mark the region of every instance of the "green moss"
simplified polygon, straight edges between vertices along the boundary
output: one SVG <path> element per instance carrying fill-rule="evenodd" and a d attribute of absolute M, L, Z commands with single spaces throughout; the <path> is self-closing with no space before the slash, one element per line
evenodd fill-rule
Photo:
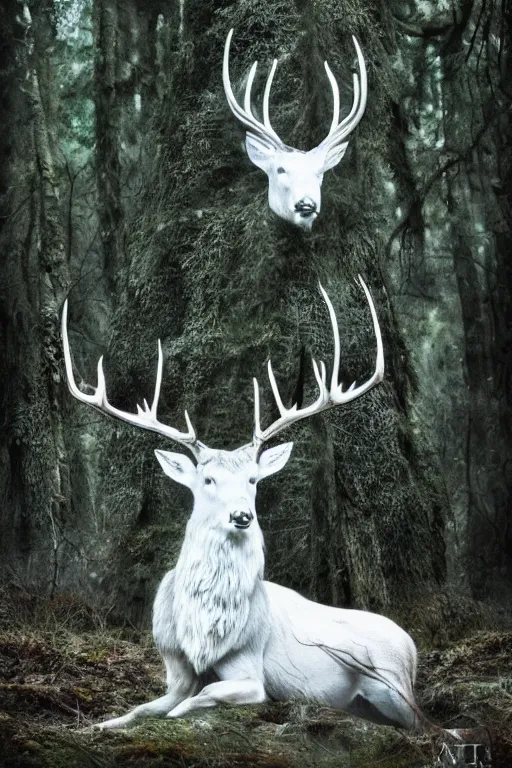
<path fill-rule="evenodd" d="M 446 497 L 433 456 L 408 419 L 409 402 L 416 383 L 409 356 L 386 296 L 386 266 L 380 259 L 386 211 L 377 195 L 395 82 L 380 10 L 351 1 L 322 3 L 246 2 L 213 11 L 209 1 L 185 5 L 187 32 L 195 44 L 174 49 L 172 81 L 148 138 L 156 160 L 126 244 L 130 266 L 125 290 L 115 313 L 108 376 L 114 402 L 130 408 L 153 388 L 157 337 L 163 341 L 165 368 L 160 410 L 162 419 L 180 428 L 186 407 L 201 440 L 217 448 L 233 448 L 248 441 L 252 431 L 252 376 L 261 377 L 263 422 L 267 423 L 275 416 L 266 375 L 266 361 L 272 357 L 285 402 L 289 405 L 299 374 L 301 349 L 305 354 L 304 399 L 311 400 L 316 392 L 309 357 L 332 361 L 331 329 L 317 286 L 321 278 L 334 302 L 343 336 L 342 380 L 347 384 L 365 377 L 374 363 L 375 345 L 364 295 L 353 279 L 360 272 L 371 287 L 385 334 L 387 381 L 354 406 L 306 422 L 286 433 L 296 444 L 287 472 L 268 481 L 259 491 L 259 513 L 268 543 L 267 566 L 269 576 L 324 601 L 386 611 L 411 603 L 416 591 L 444 580 L 443 518 Z M 366 112 L 341 166 L 325 175 L 322 212 L 310 236 L 277 219 L 267 208 L 267 177 L 251 165 L 240 147 L 242 133 L 226 107 L 218 67 L 226 33 L 234 25 L 232 80 L 236 90 L 254 59 L 267 60 L 277 53 L 284 57 L 273 84 L 273 123 L 289 144 L 303 148 L 315 146 L 329 128 L 332 106 L 323 76 L 322 58 L 327 57 L 342 86 L 344 104 L 350 101 L 349 74 L 353 58 L 352 33 L 363 45 L 372 89 Z M 123 583 L 114 598 L 138 621 L 149 606 L 157 583 L 167 564 L 175 561 L 191 496 L 161 476 L 151 448 L 162 446 L 161 439 L 114 427 L 104 454 L 104 503 L 110 525 L 116 572 L 108 581 Z M 261 95 L 261 81 L 254 88 Z"/>
<path fill-rule="evenodd" d="M 22 631 L 0 634 L 0 668 L 4 674 L 0 699 L 0 742 L 10 768 L 116 768 L 120 766 L 163 766 L 232 768 L 245 765 L 263 768 L 378 768 L 414 768 L 427 764 L 443 736 L 441 732 L 422 739 L 390 728 L 380 727 L 306 701 L 271 702 L 247 707 L 220 707 L 203 710 L 186 719 L 144 720 L 123 731 L 93 731 L 90 726 L 161 694 L 164 686 L 160 660 L 154 651 L 120 638 L 120 632 L 50 634 L 35 627 L 27 627 Z M 510 740 L 512 632 L 483 632 L 420 656 L 418 691 L 421 705 L 432 720 L 460 728 L 477 722 L 489 731 L 468 736 L 481 742 L 491 737 L 505 758 L 501 765 L 511 764 L 512 744 Z M 89 657 L 92 649 L 104 649 L 102 660 L 93 662 Z"/>
<path fill-rule="evenodd" d="M 94 699 L 94 693 L 86 688 L 80 687 L 76 687 L 72 689 L 72 693 L 77 696 L 78 699 L 82 702 L 86 702 L 91 703 Z"/>

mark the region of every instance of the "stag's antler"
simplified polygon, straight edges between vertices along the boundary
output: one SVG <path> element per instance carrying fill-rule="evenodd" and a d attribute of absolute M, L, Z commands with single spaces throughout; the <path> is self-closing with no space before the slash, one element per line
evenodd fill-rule
<path fill-rule="evenodd" d="M 230 29 L 225 44 L 223 62 L 223 82 L 228 104 L 234 114 L 249 130 L 254 137 L 277 150 L 292 150 L 280 138 L 271 126 L 269 116 L 269 99 L 271 87 L 277 65 L 277 59 L 274 59 L 265 87 L 263 99 L 263 124 L 253 116 L 251 105 L 251 92 L 258 61 L 254 62 L 249 73 L 245 91 L 243 109 L 238 103 L 235 97 L 231 86 L 229 74 L 229 55 L 233 29 Z M 324 65 L 333 93 L 333 116 L 331 126 L 327 136 L 317 148 L 328 150 L 341 143 L 354 131 L 365 111 L 367 96 L 367 77 L 365 63 L 361 48 L 356 38 L 352 36 L 356 51 L 360 76 L 354 71 L 353 78 L 353 104 L 349 114 L 339 123 L 340 99 L 338 85 L 328 63 L 324 61 Z"/>
<path fill-rule="evenodd" d="M 252 379 L 254 383 L 254 417 L 255 421 L 252 445 L 257 453 L 262 445 L 292 423 L 321 412 L 335 406 L 345 404 L 359 397 L 367 392 L 381 381 L 384 375 L 384 354 L 380 328 L 374 304 L 370 293 L 360 274 L 359 279 L 364 291 L 370 307 L 377 344 L 377 352 L 375 370 L 370 379 L 357 387 L 355 382 L 344 392 L 341 384 L 338 385 L 340 357 L 340 343 L 338 326 L 336 316 L 331 301 L 320 283 L 320 289 L 329 311 L 334 337 L 334 357 L 330 388 L 326 385 L 326 368 L 324 363 L 320 361 L 320 369 L 314 358 L 312 361 L 314 373 L 319 389 L 319 395 L 316 401 L 308 406 L 298 410 L 296 403 L 287 409 L 283 404 L 278 390 L 270 359 L 268 363 L 268 374 L 274 397 L 281 416 L 265 430 L 261 430 L 260 417 L 259 386 L 256 378 Z"/>
<path fill-rule="evenodd" d="M 365 111 L 367 99 L 367 74 L 364 59 L 361 48 L 356 37 L 351 36 L 356 50 L 360 79 L 355 71 L 353 75 L 353 103 L 350 113 L 339 123 L 339 115 L 340 104 L 339 91 L 336 81 L 326 61 L 324 65 L 333 93 L 333 117 L 328 136 L 319 144 L 318 149 L 330 149 L 346 140 L 358 125 Z"/>
<path fill-rule="evenodd" d="M 275 59 L 266 84 L 263 101 L 263 110 L 264 122 L 262 123 L 253 116 L 251 108 L 251 92 L 257 66 L 257 60 L 253 63 L 247 81 L 244 100 L 244 109 L 239 105 L 235 97 L 231 86 L 229 74 L 229 59 L 230 45 L 234 29 L 229 31 L 225 44 L 223 62 L 223 83 L 229 107 L 233 113 L 249 130 L 255 138 L 263 140 L 265 144 L 269 145 L 278 150 L 286 150 L 286 147 L 272 127 L 269 120 L 269 94 L 277 63 Z"/>
<path fill-rule="evenodd" d="M 163 363 L 163 358 L 160 340 L 158 340 L 158 357 L 157 372 L 154 396 L 151 408 L 145 399 L 143 409 L 137 403 L 137 414 L 123 411 L 111 405 L 108 400 L 106 390 L 106 385 L 102 362 L 103 356 L 99 358 L 97 369 L 98 384 L 91 395 L 83 393 L 76 384 L 73 373 L 67 328 L 67 317 L 68 303 L 66 299 L 62 315 L 62 335 L 65 365 L 68 385 L 71 394 L 80 402 L 90 405 L 112 417 L 133 425 L 156 432 L 187 447 L 197 459 L 206 446 L 197 440 L 195 431 L 186 410 L 185 415 L 188 431 L 183 433 L 172 427 L 161 423 L 157 418 L 157 410 L 162 379 Z"/>

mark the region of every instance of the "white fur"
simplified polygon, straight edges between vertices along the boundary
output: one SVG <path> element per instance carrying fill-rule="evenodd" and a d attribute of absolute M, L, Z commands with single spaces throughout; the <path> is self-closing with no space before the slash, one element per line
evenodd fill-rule
<path fill-rule="evenodd" d="M 144 716 L 182 716 L 194 710 L 222 703 L 239 704 L 260 702 L 267 696 L 280 700 L 304 696 L 326 705 L 351 712 L 373 721 L 412 728 L 418 723 L 413 691 L 417 656 L 413 641 L 400 627 L 385 617 L 366 612 L 333 608 L 308 601 L 292 590 L 263 580 L 264 557 L 263 538 L 255 512 L 256 481 L 282 469 L 293 447 L 290 442 L 264 451 L 257 462 L 245 448 L 230 452 L 205 449 L 197 467 L 185 456 L 157 450 L 157 456 L 166 473 L 193 490 L 194 505 L 176 568 L 165 575 L 157 592 L 153 612 L 153 636 L 166 664 L 168 694 L 100 725 L 104 728 L 121 728 Z M 236 528 L 230 517 L 237 510 L 253 516 L 248 528 Z"/>
<path fill-rule="evenodd" d="M 268 199 L 270 208 L 279 216 L 304 229 L 310 230 L 321 209 L 321 189 L 324 173 L 340 162 L 348 146 L 347 142 L 335 147 L 327 153 L 316 148 L 306 153 L 289 147 L 287 152 L 268 146 L 249 133 L 246 138 L 246 147 L 250 160 L 267 174 L 269 180 Z M 301 200 L 309 199 L 316 209 L 308 215 L 302 215 L 295 207 Z"/>
<path fill-rule="evenodd" d="M 253 522 L 249 530 L 225 534 L 224 530 L 201 528 L 192 518 L 187 526 L 187 530 L 175 572 L 172 612 L 176 617 L 176 643 L 189 660 L 197 673 L 205 672 L 237 645 L 249 617 L 251 601 L 257 582 L 263 578 L 264 559 L 261 533 L 257 522 Z"/>
<path fill-rule="evenodd" d="M 333 100 L 333 115 L 329 132 L 324 140 L 310 152 L 304 152 L 286 145 L 271 126 L 269 114 L 270 91 L 277 64 L 276 58 L 268 75 L 263 97 L 263 122 L 257 119 L 251 110 L 251 91 L 257 67 L 256 61 L 251 68 L 246 83 L 243 106 L 238 103 L 231 86 L 229 71 L 229 55 L 233 29 L 227 35 L 223 59 L 223 84 L 229 108 L 246 129 L 246 147 L 250 160 L 264 171 L 269 179 L 269 205 L 277 215 L 302 228 L 309 230 L 320 211 L 321 196 L 320 191 L 324 173 L 340 162 L 348 146 L 347 140 L 356 128 L 364 113 L 367 99 L 367 76 L 364 58 L 359 42 L 352 35 L 357 57 L 359 73 L 353 72 L 353 103 L 349 114 L 340 121 L 340 98 L 339 89 L 334 76 L 326 61 L 324 67 L 332 90 Z"/>

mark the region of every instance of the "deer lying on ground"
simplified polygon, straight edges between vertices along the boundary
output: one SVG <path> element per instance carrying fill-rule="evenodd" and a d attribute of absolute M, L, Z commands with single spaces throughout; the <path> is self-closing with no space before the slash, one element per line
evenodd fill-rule
<path fill-rule="evenodd" d="M 195 710 L 223 703 L 238 705 L 304 697 L 376 722 L 410 729 L 416 726 L 418 713 L 413 693 L 416 665 L 416 648 L 408 634 L 388 618 L 365 611 L 335 608 L 311 602 L 292 590 L 263 580 L 264 562 L 263 536 L 256 515 L 255 502 L 257 482 L 283 469 L 291 453 L 293 443 L 283 443 L 262 451 L 263 445 L 292 423 L 362 396 L 382 380 L 384 373 L 383 345 L 375 307 L 363 279 L 359 278 L 370 307 L 377 346 L 375 372 L 365 383 L 344 390 L 339 384 L 340 342 L 335 311 L 324 289 L 319 286 L 329 311 L 334 337 L 334 358 L 330 386 L 326 382 L 326 365 L 312 361 L 319 394 L 315 402 L 303 408 L 283 406 L 270 361 L 267 370 L 280 417 L 266 429 L 261 429 L 258 382 L 254 379 L 254 430 L 252 442 L 232 451 L 211 449 L 199 441 L 186 411 L 186 433 L 158 421 L 157 412 L 163 369 L 162 349 L 159 341 L 155 393 L 151 407 L 145 400 L 136 415 L 118 409 L 108 402 L 101 357 L 98 364 L 98 384 L 93 394 L 83 394 L 74 381 L 67 329 L 67 301 L 63 311 L 62 332 L 68 387 L 75 398 L 125 422 L 154 431 L 187 447 L 196 460 L 195 464 L 185 455 L 159 450 L 154 451 L 166 475 L 191 489 L 195 502 L 176 567 L 165 575 L 157 591 L 153 612 L 153 634 L 166 666 L 168 693 L 123 715 L 99 724 L 101 728 L 121 728 L 145 716 L 181 717 Z"/>
<path fill-rule="evenodd" d="M 326 61 L 324 65 L 333 94 L 333 117 L 328 135 L 318 146 L 306 153 L 284 144 L 272 127 L 269 118 L 269 95 L 277 64 L 275 59 L 268 77 L 263 98 L 263 124 L 253 115 L 251 107 L 251 92 L 258 62 L 252 65 L 246 85 L 243 108 L 238 104 L 231 86 L 229 74 L 229 54 L 233 28 L 226 39 L 223 62 L 223 84 L 229 107 L 241 123 L 247 128 L 246 147 L 250 160 L 267 174 L 269 180 L 268 205 L 279 216 L 302 228 L 310 230 L 314 221 L 320 212 L 321 202 L 321 187 L 324 173 L 338 164 L 343 157 L 348 146 L 347 140 L 360 121 L 365 111 L 367 96 L 367 75 L 362 51 L 356 37 L 352 37 L 356 51 L 360 76 L 353 74 L 353 104 L 349 114 L 340 122 L 339 118 L 340 104 L 339 90 L 334 76 Z"/>

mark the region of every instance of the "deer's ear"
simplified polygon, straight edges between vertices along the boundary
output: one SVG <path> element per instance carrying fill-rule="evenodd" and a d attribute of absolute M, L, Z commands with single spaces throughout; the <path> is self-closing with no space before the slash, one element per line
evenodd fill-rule
<path fill-rule="evenodd" d="M 290 456 L 293 446 L 293 442 L 287 442 L 264 451 L 259 458 L 258 465 L 259 471 L 258 475 L 260 480 L 264 478 L 280 471 L 286 464 Z"/>
<path fill-rule="evenodd" d="M 192 489 L 197 475 L 196 467 L 190 458 L 182 454 L 173 452 L 169 452 L 157 449 L 155 454 L 164 472 L 175 481 Z"/>
<path fill-rule="evenodd" d="M 272 162 L 276 151 L 272 147 L 267 145 L 257 137 L 249 133 L 247 133 L 245 142 L 248 155 L 250 160 L 258 167 L 268 173 L 269 166 Z"/>
<path fill-rule="evenodd" d="M 348 146 L 348 141 L 343 143 L 335 146 L 328 151 L 323 164 L 322 169 L 322 173 L 326 172 L 334 167 L 340 162 L 344 155 Z"/>

